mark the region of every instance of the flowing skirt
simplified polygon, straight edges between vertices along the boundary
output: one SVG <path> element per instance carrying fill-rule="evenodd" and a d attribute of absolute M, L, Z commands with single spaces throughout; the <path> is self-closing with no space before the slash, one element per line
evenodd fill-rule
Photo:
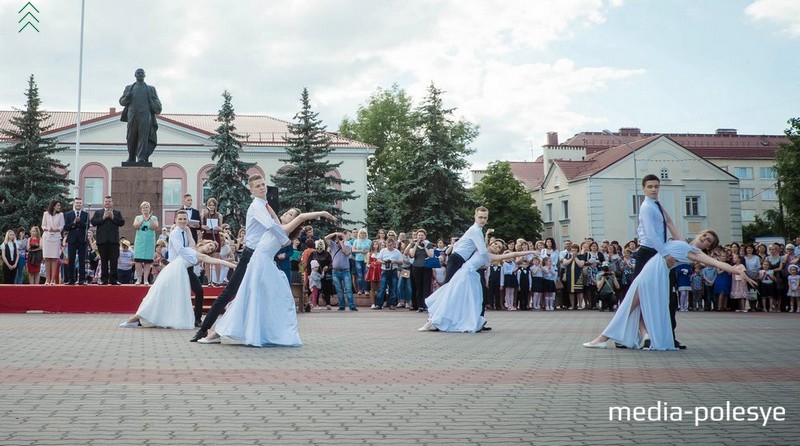
<path fill-rule="evenodd" d="M 669 270 L 663 256 L 655 256 L 646 264 L 641 272 L 632 283 L 610 323 L 603 332 L 605 336 L 629 348 L 638 348 L 642 340 L 639 330 L 639 319 L 642 318 L 651 341 L 650 350 L 675 350 L 669 311 Z M 634 295 L 638 290 L 639 304 L 636 309 L 631 310 Z"/>
<path fill-rule="evenodd" d="M 159 327 L 181 329 L 194 329 L 194 314 L 191 301 L 191 289 L 187 269 L 191 265 L 187 261 L 180 257 L 164 267 L 153 285 L 149 287 L 148 292 L 136 313 L 140 318 L 141 325 L 147 327 Z"/>
<path fill-rule="evenodd" d="M 483 303 L 483 293 L 478 271 L 470 270 L 469 266 L 465 265 L 460 268 L 449 282 L 440 287 L 432 294 L 425 301 L 428 308 L 429 320 L 434 327 L 441 331 L 448 332 L 479 332 L 486 321 L 481 315 Z"/>

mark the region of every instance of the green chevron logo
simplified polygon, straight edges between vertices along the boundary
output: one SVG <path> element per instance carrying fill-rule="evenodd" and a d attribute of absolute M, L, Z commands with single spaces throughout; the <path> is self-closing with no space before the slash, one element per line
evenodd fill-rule
<path fill-rule="evenodd" d="M 17 33 L 20 33 L 29 26 L 37 32 L 39 32 L 38 28 L 34 25 L 33 21 L 39 24 L 39 21 L 31 11 L 31 9 L 37 13 L 40 11 L 29 1 L 18 11 L 18 14 L 22 14 L 27 8 L 28 10 L 18 22 L 21 23 L 27 19 L 27 21 Z"/>

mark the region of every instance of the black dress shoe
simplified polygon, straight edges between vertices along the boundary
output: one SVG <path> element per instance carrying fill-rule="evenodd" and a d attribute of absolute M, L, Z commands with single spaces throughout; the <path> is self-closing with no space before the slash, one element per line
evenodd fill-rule
<path fill-rule="evenodd" d="M 619 349 L 627 349 L 628 347 L 622 344 L 615 342 L 615 347 Z"/>
<path fill-rule="evenodd" d="M 685 350 L 687 347 L 676 340 L 675 339 L 674 344 L 675 348 L 682 350 Z"/>
<path fill-rule="evenodd" d="M 109 284 L 112 285 L 119 285 L 121 284 L 117 281 L 110 281 Z"/>
<path fill-rule="evenodd" d="M 201 328 L 190 340 L 190 342 L 196 342 L 200 339 L 205 338 L 207 335 L 207 331 L 202 329 Z"/>
<path fill-rule="evenodd" d="M 491 331 L 492 329 L 492 328 L 487 326 L 486 323 L 486 321 L 480 331 Z"/>
<path fill-rule="evenodd" d="M 651 342 L 652 341 L 648 338 L 643 341 L 642 347 L 643 349 L 650 348 Z"/>
<path fill-rule="evenodd" d="M 65 284 L 65 285 L 72 286 L 76 285 L 76 282 L 74 281 L 70 281 Z"/>
<path fill-rule="evenodd" d="M 82 281 L 78 283 L 80 284 L 79 285 L 83 286 L 87 285 L 87 282 L 86 281 Z"/>
<path fill-rule="evenodd" d="M 202 324 L 201 319 L 196 319 L 194 325 L 195 328 L 198 328 L 202 326 Z"/>

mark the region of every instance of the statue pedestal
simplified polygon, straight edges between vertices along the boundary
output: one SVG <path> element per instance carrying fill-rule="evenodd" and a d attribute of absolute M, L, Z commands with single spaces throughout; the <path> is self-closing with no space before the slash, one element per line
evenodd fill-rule
<path fill-rule="evenodd" d="M 135 239 L 135 231 L 133 227 L 134 218 L 141 214 L 140 205 L 143 201 L 148 201 L 151 206 L 151 211 L 159 220 L 159 225 L 163 228 L 162 215 L 162 201 L 163 185 L 162 172 L 161 168 L 145 167 L 112 167 L 112 173 L 111 188 L 114 208 L 120 210 L 125 220 L 125 225 L 120 228 L 120 236 L 125 237 L 133 243 Z"/>
<path fill-rule="evenodd" d="M 122 167 L 152 167 L 152 162 L 143 162 L 135 161 L 131 162 L 125 161 L 121 163 Z"/>

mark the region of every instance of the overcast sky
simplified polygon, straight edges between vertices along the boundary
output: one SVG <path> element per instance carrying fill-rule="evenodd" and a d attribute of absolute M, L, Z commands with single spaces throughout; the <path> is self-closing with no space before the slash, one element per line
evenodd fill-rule
<path fill-rule="evenodd" d="M 82 111 L 103 111 L 115 105 L 137 66 L 147 69 L 147 82 L 157 88 L 166 113 L 217 114 L 224 88 L 231 92 L 237 114 L 263 114 L 290 121 L 298 109 L 302 87 L 309 88 L 313 106 L 330 130 L 335 131 L 344 116 L 352 116 L 376 88 L 400 84 L 418 103 L 431 81 L 445 91 L 445 106 L 457 108 L 455 114 L 481 126 L 470 161 L 479 168 L 496 159 L 527 160 L 539 155 L 548 131 L 558 131 L 561 141 L 579 131 L 636 126 L 647 132 L 687 132 L 712 133 L 718 128 L 737 128 L 741 134 L 781 134 L 789 117 L 800 117 L 797 54 L 800 47 L 800 1 L 794 0 L 441 0 L 304 0 L 290 1 L 268 0 L 86 0 Z M 28 0 L 0 0 L 0 56 L 0 110 L 23 106 L 27 77 L 35 74 L 46 111 L 77 110 L 81 0 L 35 0 L 38 33 L 28 28 L 19 33 L 19 11 Z"/>

